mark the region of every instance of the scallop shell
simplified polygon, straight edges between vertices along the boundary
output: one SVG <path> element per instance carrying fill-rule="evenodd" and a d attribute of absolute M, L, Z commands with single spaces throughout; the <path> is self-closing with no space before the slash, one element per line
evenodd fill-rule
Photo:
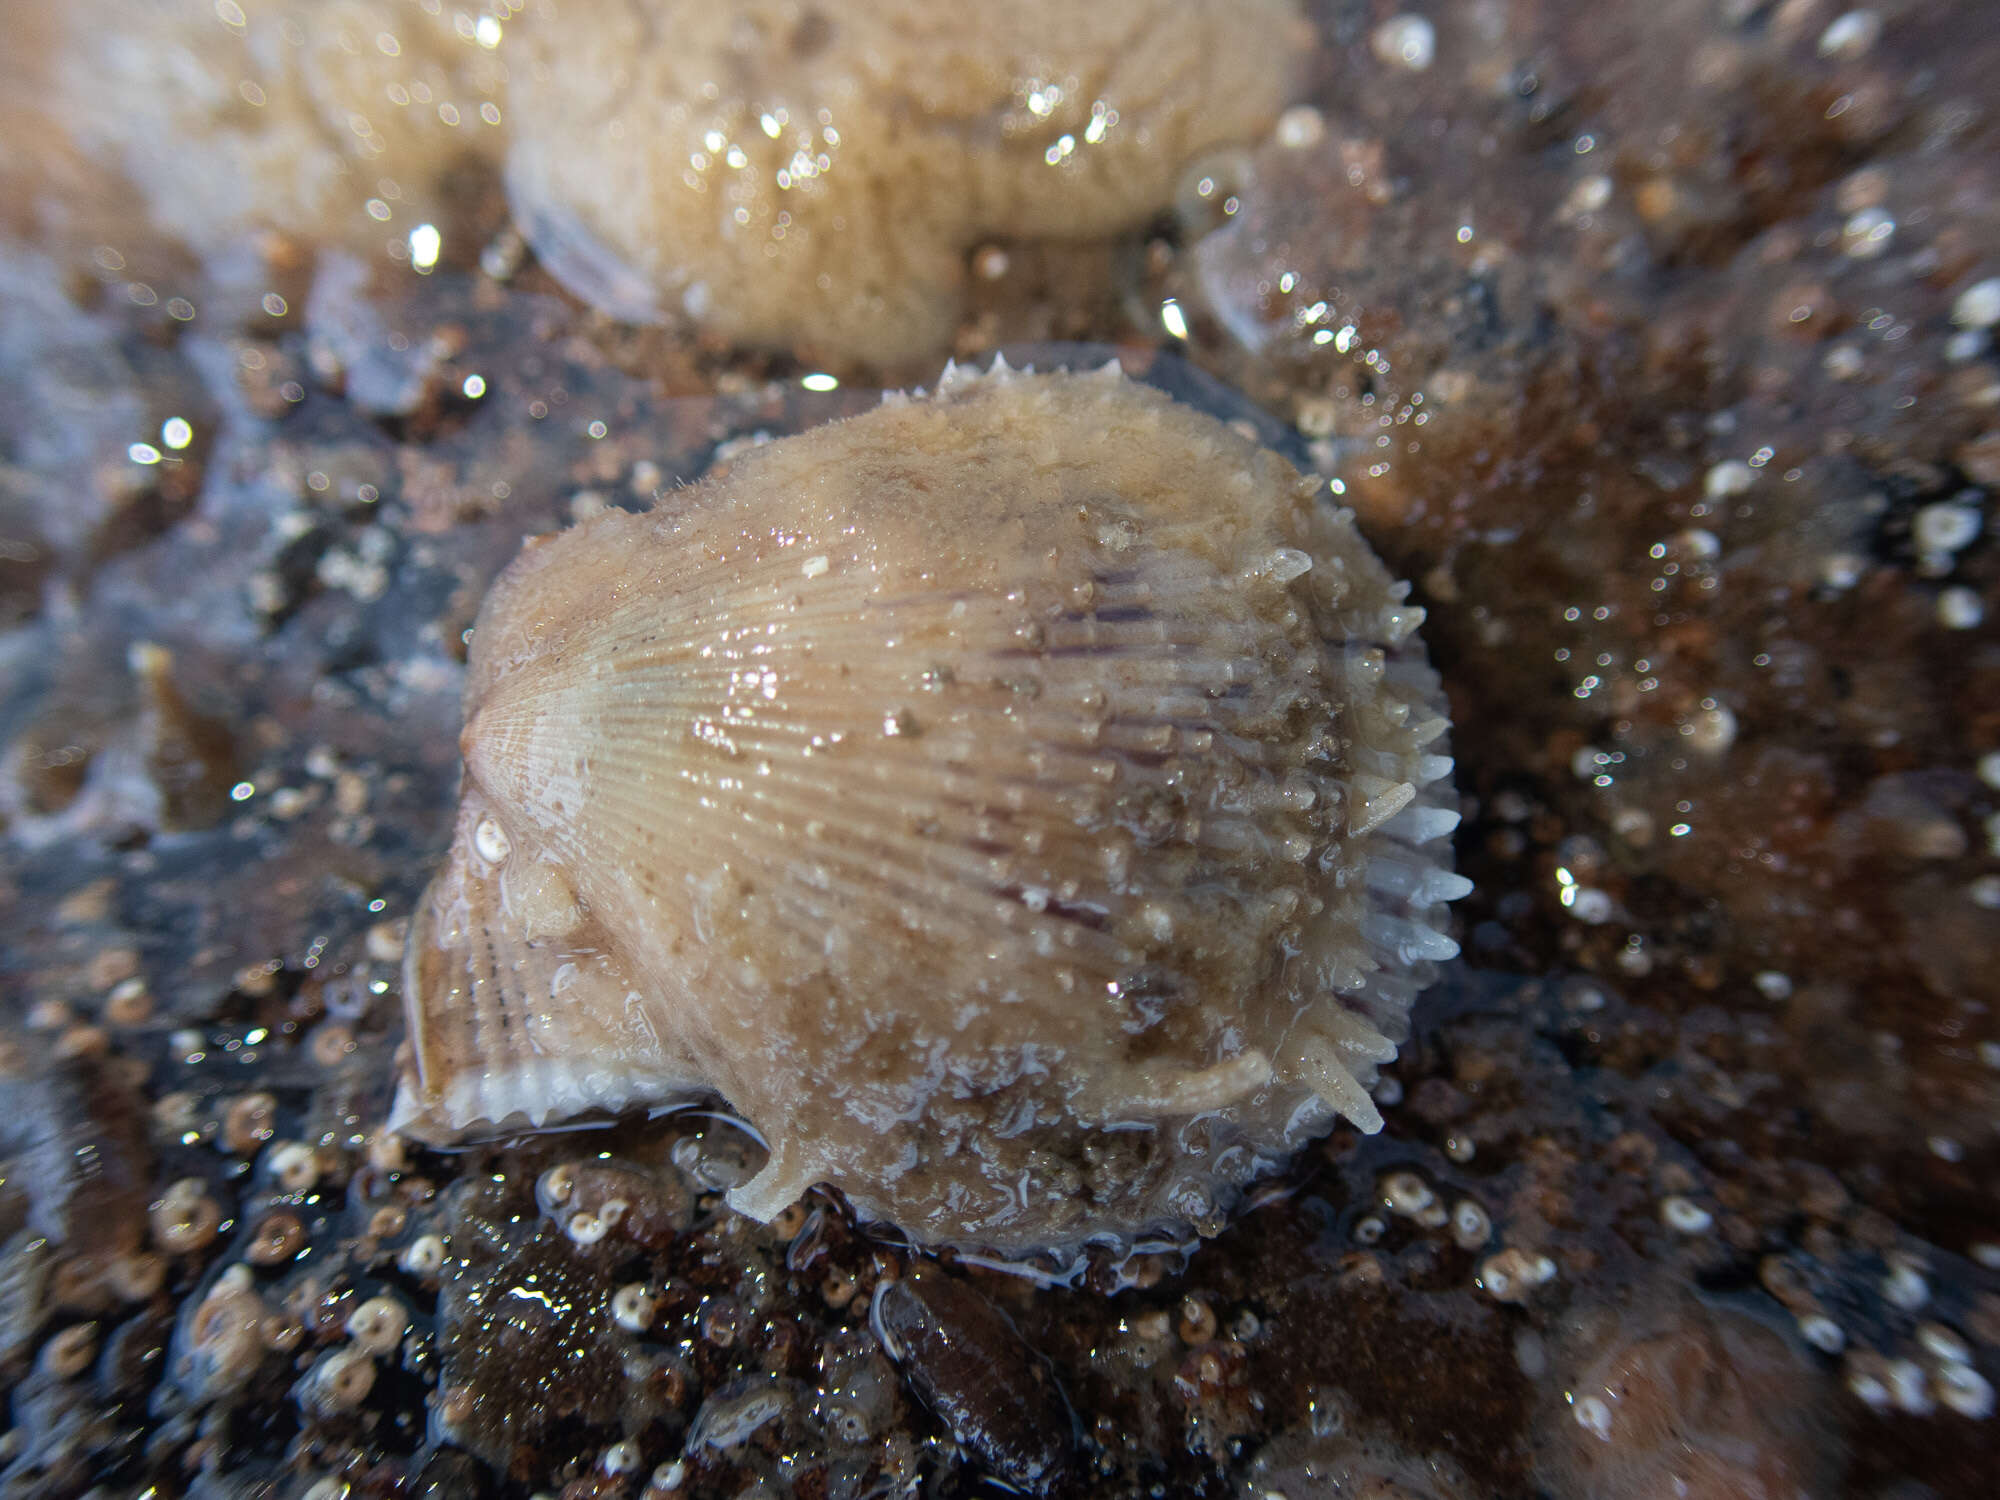
<path fill-rule="evenodd" d="M 1169 206 L 1180 169 L 1214 147 L 1260 140 L 1289 100 L 1315 35 L 1293 0 L 1019 0 L 997 5 L 938 4 L 936 0 L 758 0 L 664 7 L 656 0 L 598 0 L 594 5 L 530 6 L 507 24 L 511 144 L 505 174 L 513 215 L 540 263 L 576 295 L 621 319 L 687 319 L 736 342 L 794 352 L 802 346 L 875 362 L 923 359 L 948 345 L 961 317 L 969 251 L 986 240 L 1092 240 L 1136 231 Z"/>
<path fill-rule="evenodd" d="M 404 982 L 415 1058 L 397 1104 L 401 1128 L 434 1138 L 719 1095 L 766 1136 L 771 1158 L 729 1201 L 767 1219 L 819 1181 L 916 1238 L 1018 1253 L 1218 1224 L 1236 1190 L 1342 1114 L 1368 1132 L 1382 1124 L 1368 1091 L 1436 962 L 1454 955 L 1442 904 L 1470 887 L 1447 867 L 1455 813 L 1439 685 L 1413 633 L 1422 618 L 1316 481 L 1222 424 L 1118 373 L 1024 375 L 997 369 L 744 454 L 724 477 L 530 544 L 490 591 L 474 632 L 466 697 L 464 796 L 452 850 L 413 922 Z"/>

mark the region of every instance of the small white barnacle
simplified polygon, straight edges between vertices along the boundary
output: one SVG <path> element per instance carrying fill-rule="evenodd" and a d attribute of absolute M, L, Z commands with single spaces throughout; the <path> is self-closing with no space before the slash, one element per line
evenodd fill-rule
<path fill-rule="evenodd" d="M 564 1221 L 564 1232 L 575 1244 L 587 1246 L 601 1242 L 613 1226 L 612 1221 L 597 1213 L 586 1210 L 577 1210 Z"/>
<path fill-rule="evenodd" d="M 1398 1216 L 1415 1218 L 1436 1203 L 1436 1194 L 1420 1175 L 1411 1171 L 1398 1171 L 1383 1177 L 1378 1190 L 1383 1205 Z"/>
<path fill-rule="evenodd" d="M 446 1256 L 446 1246 L 442 1237 L 434 1234 L 424 1234 L 412 1239 L 397 1256 L 398 1267 L 406 1273 L 421 1278 L 435 1275 L 442 1270 Z"/>
<path fill-rule="evenodd" d="M 1610 1406 L 1600 1396 L 1588 1395 L 1574 1401 L 1573 1413 L 1576 1423 L 1601 1441 L 1610 1442 L 1612 1437 L 1613 1418 Z"/>
<path fill-rule="evenodd" d="M 560 1163 L 542 1172 L 536 1182 L 536 1197 L 543 1212 L 552 1214 L 570 1201 L 575 1191 L 576 1169 L 573 1163 Z"/>
<path fill-rule="evenodd" d="M 473 831 L 473 843 L 475 851 L 481 859 L 492 865 L 498 865 L 505 862 L 512 848 L 512 843 L 507 833 L 496 819 L 488 815 L 478 820 Z"/>
<path fill-rule="evenodd" d="M 267 1167 L 272 1180 L 285 1192 L 295 1193 L 310 1190 L 319 1181 L 319 1165 L 317 1155 L 310 1146 L 300 1142 L 275 1143 L 268 1149 Z"/>
<path fill-rule="evenodd" d="M 322 1354 L 294 1387 L 294 1397 L 303 1406 L 321 1416 L 331 1416 L 357 1409 L 371 1392 L 376 1379 L 375 1366 L 369 1354 L 357 1345 L 345 1345 Z"/>
<path fill-rule="evenodd" d="M 1441 687 L 1414 629 L 1418 612 L 1320 484 L 1234 428 L 1113 370 L 1061 375 L 955 367 L 936 393 L 746 450 L 658 516 L 608 510 L 524 552 L 490 590 L 471 641 L 459 838 L 410 925 L 403 989 L 414 1047 L 396 1111 L 400 1129 L 439 1140 L 719 1095 L 769 1143 L 768 1159 L 727 1201 L 767 1221 L 819 1181 L 915 1238 L 1017 1254 L 1221 1227 L 1244 1185 L 1341 1117 L 1379 1131 L 1378 1070 L 1395 1057 L 1415 996 L 1456 952 L 1445 903 L 1465 894 L 1446 836 L 1457 824 Z M 590 1201 L 560 1164 L 538 1182 L 541 1207 L 580 1245 L 618 1231 L 621 1200 Z M 1387 1210 L 1442 1231 L 1451 1209 L 1419 1175 L 1401 1171 L 1383 1184 Z"/>
<path fill-rule="evenodd" d="M 1495 1300 L 1505 1303 L 1525 1303 L 1534 1291 L 1558 1275 L 1558 1267 L 1552 1258 L 1516 1247 L 1501 1251 L 1482 1262 L 1478 1269 L 1478 1284 Z"/>
<path fill-rule="evenodd" d="M 409 1322 L 408 1313 L 394 1296 L 383 1294 L 365 1300 L 350 1313 L 345 1324 L 346 1330 L 356 1345 L 371 1355 L 380 1356 L 394 1349 L 400 1342 Z"/>
<path fill-rule="evenodd" d="M 1980 1420 L 1990 1417 L 1995 1409 L 1995 1394 L 1992 1384 L 1970 1365 L 1946 1362 L 1937 1367 L 1935 1378 L 1939 1399 L 1951 1410 L 1962 1416 Z"/>
<path fill-rule="evenodd" d="M 1713 1215 L 1691 1199 L 1680 1195 L 1672 1195 L 1662 1199 L 1659 1207 L 1662 1223 L 1681 1234 L 1694 1235 L 1704 1232 L 1713 1225 Z"/>
<path fill-rule="evenodd" d="M 1846 1345 L 1846 1333 L 1837 1322 L 1823 1314 L 1810 1314 L 1797 1320 L 1800 1334 L 1809 1344 L 1827 1354 L 1839 1354 Z"/>
<path fill-rule="evenodd" d="M 644 1283 L 631 1283 L 619 1287 L 613 1294 L 611 1309 L 613 1320 L 618 1326 L 632 1332 L 644 1332 L 650 1327 L 657 1301 Z"/>
<path fill-rule="evenodd" d="M 1450 1213 L 1454 1240 L 1460 1248 L 1468 1251 L 1477 1250 L 1485 1245 L 1492 1233 L 1491 1218 L 1482 1205 L 1469 1198 L 1459 1200 Z"/>

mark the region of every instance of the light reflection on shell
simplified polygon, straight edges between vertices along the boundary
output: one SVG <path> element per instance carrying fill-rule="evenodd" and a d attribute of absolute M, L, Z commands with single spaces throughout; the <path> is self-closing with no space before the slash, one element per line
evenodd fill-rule
<path fill-rule="evenodd" d="M 1016 1253 L 1218 1226 L 1235 1191 L 1343 1114 L 1366 1131 L 1382 1123 L 1367 1092 L 1437 961 L 1453 956 L 1442 905 L 1468 888 L 1447 866 L 1454 812 L 1439 686 L 1413 633 L 1421 619 L 1322 487 L 1226 426 L 1118 373 L 1021 375 L 1001 368 L 742 455 L 731 471 L 637 516 L 615 511 L 528 547 L 490 592 L 475 630 L 466 694 L 465 787 L 452 854 L 418 909 L 405 964 L 414 1060 L 397 1105 L 400 1128 L 436 1139 L 720 1094 L 773 1145 L 764 1169 L 729 1195 L 738 1210 L 768 1219 L 822 1180 L 914 1237 Z"/>

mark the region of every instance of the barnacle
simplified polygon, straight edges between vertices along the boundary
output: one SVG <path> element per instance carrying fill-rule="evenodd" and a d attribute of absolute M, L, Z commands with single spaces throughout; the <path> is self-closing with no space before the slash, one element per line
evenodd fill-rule
<path fill-rule="evenodd" d="M 1454 955 L 1440 904 L 1468 888 L 1446 865 L 1452 809 L 1439 686 L 1413 633 L 1422 617 L 1315 481 L 1231 428 L 1119 373 L 1027 375 L 996 369 L 739 456 L 730 470 L 639 515 L 610 511 L 560 537 L 532 542 L 490 592 L 475 629 L 466 691 L 465 784 L 452 851 L 412 922 L 404 977 L 415 1059 L 397 1105 L 402 1128 L 435 1137 L 719 1094 L 766 1136 L 770 1159 L 729 1201 L 768 1219 L 820 1180 L 916 1237 L 1018 1252 L 1218 1224 L 1235 1190 L 1343 1114 L 1367 1131 L 1382 1123 L 1367 1091 L 1438 960 Z"/>

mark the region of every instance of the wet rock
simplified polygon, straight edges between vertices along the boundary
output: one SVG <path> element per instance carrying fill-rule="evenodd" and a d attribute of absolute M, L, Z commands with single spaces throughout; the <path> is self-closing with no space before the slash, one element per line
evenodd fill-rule
<path fill-rule="evenodd" d="M 35 1232 L 79 1255 L 106 1256 L 138 1249 L 153 1188 L 154 1156 L 147 1138 L 145 1108 L 122 1067 L 86 1056 L 49 1057 L 44 1048 L 24 1040 L 7 1045 L 12 1056 L 0 1065 L 0 1157 L 12 1161 L 8 1177 L 20 1186 L 28 1202 L 27 1222 Z"/>
<path fill-rule="evenodd" d="M 1783 1336 L 1741 1312 L 1675 1295 L 1655 1302 L 1642 1296 L 1626 1308 L 1598 1308 L 1581 1314 L 1561 1374 L 1562 1395 L 1547 1404 L 1544 1431 L 1547 1481 L 1564 1497 L 1594 1497 L 1642 1493 L 1664 1488 L 1689 1496 L 1721 1498 L 1756 1493 L 1805 1497 L 1838 1493 L 1831 1485 L 1841 1457 L 1838 1434 L 1814 1394 L 1821 1377 Z"/>
<path fill-rule="evenodd" d="M 1300 1428 L 1279 1435 L 1259 1453 L 1237 1491 L 1242 1500 L 1300 1500 L 1312 1496 L 1338 1496 L 1345 1500 L 1469 1500 L 1479 1492 L 1450 1458 L 1410 1451 L 1385 1433 L 1358 1422 L 1349 1403 L 1336 1392 L 1324 1389 L 1314 1392 L 1310 1416 Z"/>
<path fill-rule="evenodd" d="M 23 1229 L 0 1245 L 0 1363 L 13 1364 L 31 1344 L 45 1316 L 45 1293 L 53 1253 L 45 1236 Z"/>
<path fill-rule="evenodd" d="M 94 654 L 70 663 L 71 677 L 82 686 L 77 696 L 55 701 L 0 754 L 0 813 L 8 818 L 8 832 L 33 848 L 68 839 L 95 838 L 108 843 L 138 835 L 194 831 L 214 827 L 228 808 L 239 769 L 234 734 L 222 719 L 196 709 L 175 678 L 173 654 L 157 644 L 143 641 L 128 648 L 129 685 L 109 677 L 110 691 Z"/>
<path fill-rule="evenodd" d="M 104 559 L 155 539 L 189 511 L 200 489 L 202 462 L 214 430 L 213 407 L 177 357 L 135 334 L 127 318 L 145 316 L 124 294 L 107 308 L 83 305 L 51 257 L 0 244 L 0 299 L 9 314 L 0 333 L 0 626 L 10 626 L 42 609 L 49 584 L 85 577 Z"/>
<path fill-rule="evenodd" d="M 372 416 L 407 418 L 440 395 L 456 341 L 448 333 L 420 331 L 414 339 L 393 322 L 394 304 L 369 293 L 373 267 L 350 254 L 334 253 L 321 260 L 305 310 L 310 356 L 316 375 L 339 387 L 352 406 Z"/>
<path fill-rule="evenodd" d="M 521 1209 L 503 1186 L 487 1181 L 466 1181 L 453 1190 L 449 1221 L 453 1263 L 444 1271 L 439 1301 L 440 1433 L 504 1473 L 543 1462 L 537 1451 L 565 1423 L 578 1421 L 601 1427 L 617 1423 L 628 1399 L 625 1359 L 633 1344 L 612 1315 L 613 1286 L 561 1231 Z"/>

